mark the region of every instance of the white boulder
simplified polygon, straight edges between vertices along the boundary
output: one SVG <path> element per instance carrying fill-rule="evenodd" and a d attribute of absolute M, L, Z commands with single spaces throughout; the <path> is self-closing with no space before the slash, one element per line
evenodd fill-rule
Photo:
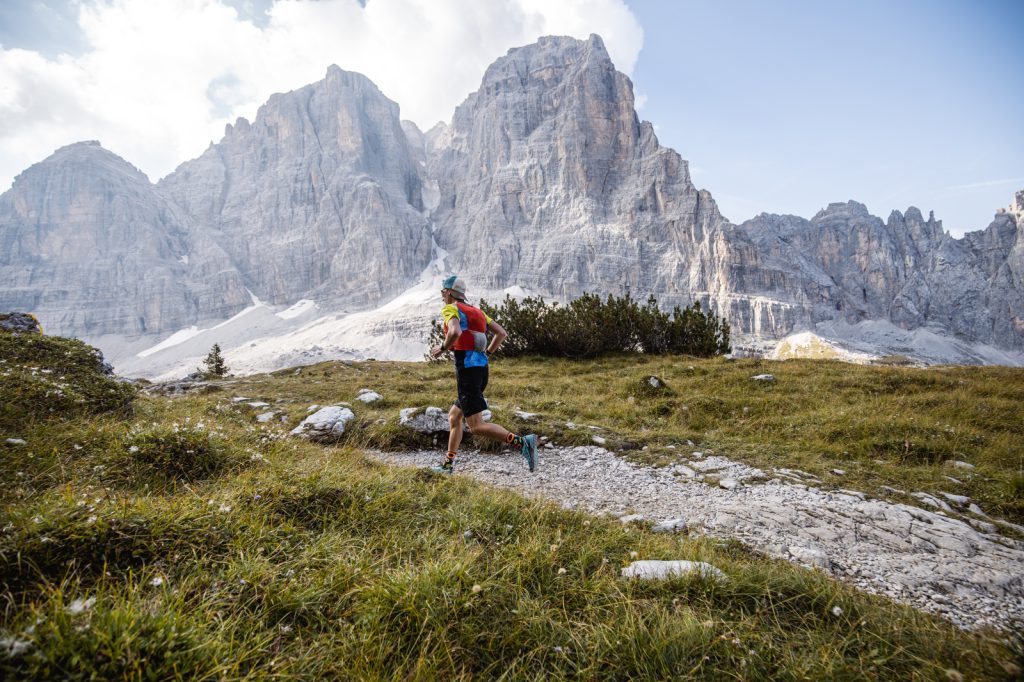
<path fill-rule="evenodd" d="M 306 418 L 289 433 L 294 436 L 303 436 L 315 440 L 337 438 L 344 434 L 346 426 L 355 416 L 351 409 L 336 405 L 324 407 L 320 409 Z"/>
<path fill-rule="evenodd" d="M 653 526 L 651 530 L 656 533 L 670 533 L 681 532 L 687 530 L 687 519 L 680 517 L 679 518 L 667 519 Z"/>
<path fill-rule="evenodd" d="M 356 399 L 364 403 L 369 404 L 380 400 L 384 397 L 377 392 L 364 388 L 359 391 Z"/>
<path fill-rule="evenodd" d="M 799 546 L 790 546 L 788 549 L 790 555 L 798 561 L 802 563 L 822 568 L 828 570 L 831 566 L 831 561 L 828 555 L 823 551 L 819 549 Z"/>
<path fill-rule="evenodd" d="M 726 580 L 727 576 L 719 569 L 707 563 L 681 560 L 660 561 L 656 560 L 635 561 L 622 569 L 621 574 L 623 578 L 635 578 L 651 580 L 660 580 L 696 574 L 706 579 L 721 580 Z"/>
<path fill-rule="evenodd" d="M 399 424 L 415 431 L 430 435 L 441 432 L 449 432 L 448 414 L 440 408 L 434 406 L 430 406 L 424 409 L 416 408 L 405 408 L 400 410 Z"/>

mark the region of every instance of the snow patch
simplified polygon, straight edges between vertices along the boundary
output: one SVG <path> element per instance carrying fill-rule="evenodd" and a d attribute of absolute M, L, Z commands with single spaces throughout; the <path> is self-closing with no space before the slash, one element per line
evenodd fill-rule
<path fill-rule="evenodd" d="M 197 335 L 201 332 L 197 326 L 192 326 L 186 329 L 180 330 L 172 334 L 163 341 L 151 347 L 136 354 L 137 357 L 143 358 L 163 350 L 179 344 Z"/>
<path fill-rule="evenodd" d="M 276 314 L 277 317 L 287 320 L 293 319 L 318 308 L 314 300 L 304 299 L 299 301 L 287 309 Z"/>

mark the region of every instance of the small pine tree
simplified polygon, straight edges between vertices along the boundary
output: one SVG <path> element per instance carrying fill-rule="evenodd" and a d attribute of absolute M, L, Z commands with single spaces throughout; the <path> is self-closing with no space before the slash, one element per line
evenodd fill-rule
<path fill-rule="evenodd" d="M 215 343 L 212 347 L 204 362 L 206 369 L 206 374 L 217 377 L 222 377 L 227 373 L 228 369 L 224 362 L 219 344 Z"/>

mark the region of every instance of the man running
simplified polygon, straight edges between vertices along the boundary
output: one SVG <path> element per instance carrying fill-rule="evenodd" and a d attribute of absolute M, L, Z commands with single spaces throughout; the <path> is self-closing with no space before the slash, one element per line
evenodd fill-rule
<path fill-rule="evenodd" d="M 447 458 L 433 470 L 449 474 L 453 472 L 456 454 L 462 439 L 464 419 L 472 434 L 504 442 L 520 451 L 532 473 L 536 467 L 536 435 L 518 436 L 500 426 L 483 421 L 481 412 L 488 408 L 483 393 L 488 381 L 488 356 L 498 348 L 507 336 L 507 331 L 479 309 L 465 303 L 465 282 L 454 274 L 443 280 L 441 294 L 445 305 L 442 310 L 445 337 L 441 344 L 430 351 L 432 357 L 437 358 L 447 350 L 454 350 L 458 396 L 449 412 L 450 429 Z M 487 330 L 494 334 L 488 346 Z"/>

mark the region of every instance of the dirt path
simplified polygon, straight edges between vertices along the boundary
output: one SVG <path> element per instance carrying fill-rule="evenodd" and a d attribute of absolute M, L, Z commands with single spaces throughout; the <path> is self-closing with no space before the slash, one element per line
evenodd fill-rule
<path fill-rule="evenodd" d="M 868 499 L 859 493 L 826 491 L 796 482 L 799 472 L 777 472 L 770 474 L 721 457 L 694 456 L 688 464 L 656 468 L 630 463 L 599 447 L 542 448 L 539 472 L 530 474 L 519 456 L 485 454 L 469 451 L 459 455 L 458 473 L 530 496 L 538 496 L 592 513 L 638 514 L 650 522 L 684 518 L 691 532 L 737 539 L 769 555 L 820 568 L 856 586 L 946 617 L 961 627 L 972 628 L 990 625 L 1019 632 L 1024 628 L 1024 543 L 1000 536 L 992 525 L 975 519 L 973 526 L 947 515 L 906 505 Z M 437 462 L 438 451 L 367 453 L 384 462 L 423 467 Z M 722 483 L 709 484 L 702 481 L 703 473 L 713 473 Z"/>

